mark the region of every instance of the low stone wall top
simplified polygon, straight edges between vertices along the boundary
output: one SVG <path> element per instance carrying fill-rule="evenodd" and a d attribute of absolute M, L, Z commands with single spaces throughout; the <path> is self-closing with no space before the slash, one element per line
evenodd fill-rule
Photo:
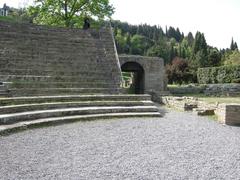
<path fill-rule="evenodd" d="M 233 83 L 229 84 L 211 84 L 207 85 L 206 90 L 205 88 L 204 94 L 212 96 L 217 96 L 221 95 L 230 96 L 239 96 L 240 94 L 240 84 L 236 84 Z"/>
<path fill-rule="evenodd" d="M 240 104 L 232 103 L 225 104 L 225 103 L 220 104 L 218 103 L 208 103 L 203 101 L 199 101 L 197 98 L 191 97 L 183 97 L 164 96 L 162 99 L 163 104 L 181 110 L 185 111 L 189 111 L 193 110 L 198 115 L 217 115 L 218 119 L 219 122 L 224 124 L 231 125 L 235 125 L 239 126 L 240 124 L 240 117 L 239 119 L 240 111 Z"/>
<path fill-rule="evenodd" d="M 173 87 L 168 87 L 169 92 L 172 94 L 176 95 L 191 94 L 198 94 L 202 93 L 208 96 L 240 96 L 240 84 L 232 83 L 228 84 L 216 84 L 198 85 L 192 85 Z"/>
<path fill-rule="evenodd" d="M 202 85 L 198 86 L 194 85 L 189 85 L 185 86 L 173 87 L 168 87 L 169 92 L 173 94 L 179 95 L 184 94 L 196 94 L 203 93 L 206 88 L 206 85 Z"/>

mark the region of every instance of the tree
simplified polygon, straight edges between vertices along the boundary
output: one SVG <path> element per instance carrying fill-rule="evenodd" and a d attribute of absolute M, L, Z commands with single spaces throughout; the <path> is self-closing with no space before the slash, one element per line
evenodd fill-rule
<path fill-rule="evenodd" d="M 192 57 L 192 65 L 196 67 L 204 67 L 208 66 L 207 55 L 208 57 L 208 47 L 206 42 L 205 37 L 203 33 L 197 32 L 195 36 L 194 43 L 193 42 Z"/>
<path fill-rule="evenodd" d="M 238 50 L 238 47 L 236 42 L 234 42 L 233 37 L 231 43 L 230 48 L 232 51 L 237 50 Z"/>
<path fill-rule="evenodd" d="M 193 45 L 189 44 L 191 42 L 188 41 L 188 37 L 185 37 L 181 42 L 182 52 L 183 56 L 181 57 L 188 59 L 190 59 L 192 55 L 192 50 L 191 46 Z"/>
<path fill-rule="evenodd" d="M 190 82 L 192 78 L 192 76 L 189 72 L 188 62 L 182 58 L 178 57 L 175 57 L 172 62 L 171 64 L 166 65 L 166 73 L 170 84 L 171 83 L 176 83 L 180 84 Z"/>
<path fill-rule="evenodd" d="M 159 42 L 148 49 L 147 54 L 147 56 L 152 56 L 161 57 L 165 60 L 164 61 L 165 64 L 170 63 L 172 56 L 173 55 L 169 53 L 174 53 L 174 51 L 172 47 L 170 47 L 170 43 L 166 43 L 168 42 L 163 38 L 159 40 Z M 172 52 L 170 51 L 173 50 Z"/>
<path fill-rule="evenodd" d="M 230 54 L 224 63 L 226 65 L 240 65 L 240 52 L 236 50 L 231 53 L 233 54 Z"/>
<path fill-rule="evenodd" d="M 195 54 L 199 51 L 201 50 L 204 51 L 205 54 L 207 54 L 207 45 L 204 34 L 199 32 L 197 32 L 195 36 L 195 39 L 193 45 L 193 53 Z"/>
<path fill-rule="evenodd" d="M 131 48 L 130 50 L 131 54 L 138 55 L 145 55 L 146 51 L 152 44 L 152 43 L 149 39 L 144 36 L 136 34 L 137 35 L 134 35 L 131 39 Z"/>
<path fill-rule="evenodd" d="M 194 41 L 194 38 L 191 32 L 189 32 L 187 36 L 187 40 L 189 45 L 192 46 Z"/>
<path fill-rule="evenodd" d="M 166 34 L 168 38 L 175 38 L 177 42 L 181 42 L 179 41 L 183 38 L 182 35 L 185 36 L 182 34 L 181 33 L 179 29 L 178 27 L 175 31 L 175 28 L 174 28 L 170 26 L 168 30 L 166 30 Z"/>
<path fill-rule="evenodd" d="M 208 58 L 208 66 L 219 66 L 221 61 L 221 55 L 219 51 L 215 48 L 213 48 L 209 49 L 210 53 L 209 51 Z"/>
<path fill-rule="evenodd" d="M 106 17 L 110 17 L 113 13 L 113 7 L 109 4 L 109 0 L 35 0 L 34 2 L 34 6 L 30 6 L 28 9 L 30 14 L 33 15 L 38 15 L 34 18 L 34 22 L 40 24 L 53 25 L 69 27 L 77 26 L 78 27 L 82 27 L 84 17 L 89 17 L 94 18 L 98 20 L 102 20 Z"/>

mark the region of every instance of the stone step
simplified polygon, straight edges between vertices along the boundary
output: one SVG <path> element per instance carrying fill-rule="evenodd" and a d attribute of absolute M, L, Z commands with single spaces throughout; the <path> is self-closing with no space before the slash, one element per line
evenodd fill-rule
<path fill-rule="evenodd" d="M 50 29 L 44 29 L 44 28 L 40 30 L 38 28 L 38 32 L 34 31 L 32 30 L 34 29 L 29 29 L 29 26 L 21 27 L 24 28 L 24 31 L 21 30 L 21 28 L 16 29 L 16 28 L 8 26 L 9 27 L 5 28 L 2 26 L 1 25 L 0 31 L 4 37 L 13 36 L 11 37 L 16 37 L 16 35 L 18 35 L 24 37 L 27 35 L 28 36 L 34 39 L 35 38 L 39 39 L 44 38 L 43 40 L 56 39 L 63 40 L 66 38 L 70 40 L 71 41 L 75 42 L 82 41 L 80 42 L 85 41 L 89 42 L 89 40 L 92 40 L 100 37 L 95 36 L 100 34 L 98 33 L 96 35 L 96 31 L 97 30 L 93 31 L 95 29 L 90 29 L 86 31 L 83 32 L 81 28 L 80 30 L 79 27 L 75 32 L 76 28 L 75 30 L 71 32 L 71 29 L 68 29 L 64 31 L 58 29 L 57 31 L 53 31 Z M 102 35 L 106 34 L 107 33 L 101 32 Z M 109 31 L 108 29 L 104 31 Z M 76 35 L 76 33 L 77 31 L 78 35 Z M 108 34 L 107 34 L 108 36 L 110 35 Z"/>
<path fill-rule="evenodd" d="M 71 71 L 71 68 L 66 67 L 66 69 L 54 69 L 56 70 L 50 69 L 43 69 L 41 70 L 36 67 L 36 69 L 6 69 L 1 67 L 0 69 L 1 75 L 28 75 L 43 76 L 47 74 L 47 75 L 52 76 L 77 76 L 82 77 L 82 79 L 86 77 L 94 77 L 99 79 L 101 78 L 108 77 L 105 75 L 109 75 L 112 73 L 108 72 L 103 72 L 99 70 L 101 69 L 95 69 L 95 71 L 94 72 L 94 68 L 90 70 L 90 68 L 88 69 L 80 69 L 77 71 Z"/>
<path fill-rule="evenodd" d="M 63 33 L 56 32 L 52 33 L 48 30 L 47 34 L 43 34 L 43 32 L 39 32 L 38 34 L 35 32 L 22 33 L 17 30 L 10 29 L 8 30 L 4 30 L 1 26 L 0 33 L 1 31 L 0 37 L 3 37 L 3 41 L 7 41 L 13 40 L 14 37 L 16 39 L 14 40 L 19 40 L 26 39 L 26 37 L 31 38 L 32 41 L 28 42 L 28 41 L 21 42 L 25 44 L 32 43 L 35 41 L 42 42 L 44 43 L 39 43 L 39 45 L 45 44 L 47 45 L 49 41 L 54 42 L 52 43 L 59 42 L 62 44 L 71 43 L 73 44 L 80 43 L 83 45 L 91 46 L 95 44 L 93 43 L 96 42 L 100 41 L 99 37 L 99 33 L 97 38 L 91 35 L 91 33 L 83 34 L 76 34 L 67 32 Z M 112 38 L 109 34 L 109 30 L 107 36 L 102 33 L 101 34 L 102 38 L 101 41 L 102 41 L 106 44 L 112 44 Z M 28 29 L 28 27 L 25 28 Z"/>
<path fill-rule="evenodd" d="M 24 96 L 41 95 L 45 95 L 64 94 L 106 94 L 111 93 L 109 94 L 116 93 L 119 91 L 117 89 L 103 88 L 27 88 L 23 88 L 19 89 L 15 88 L 16 89 L 8 89 L 10 94 L 13 96 Z"/>
<path fill-rule="evenodd" d="M 97 84 L 100 80 L 99 81 L 99 76 L 97 77 L 87 76 L 83 78 L 85 79 L 81 78 L 84 76 L 45 76 L 27 75 L 0 75 L 0 81 L 6 82 L 11 81 L 36 81 L 40 82 L 53 81 L 60 82 L 58 81 L 75 82 L 80 82 L 78 83 L 85 82 L 97 82 Z M 113 79 L 110 77 L 104 77 L 104 80 Z"/>
<path fill-rule="evenodd" d="M 24 121 L 13 124 L 7 125 L 0 125 L 0 135 L 8 135 L 9 133 L 13 133 L 20 130 L 25 130 L 29 128 L 32 128 L 41 127 L 45 125 L 49 126 L 50 125 L 55 125 L 59 124 L 68 123 L 79 121 L 93 120 L 98 119 L 105 119 L 120 118 L 137 117 L 141 118 L 142 117 L 161 117 L 161 114 L 158 112 L 132 112 L 130 113 L 115 113 L 101 114 L 81 115 L 72 116 L 60 117 L 51 118 L 39 119 L 31 121 Z"/>
<path fill-rule="evenodd" d="M 35 88 L 107 88 L 112 86 L 113 85 L 103 81 L 93 82 L 57 82 L 45 81 L 47 82 L 31 81 L 17 81 L 15 82 L 4 82 L 5 84 L 9 89 L 14 88 Z"/>
<path fill-rule="evenodd" d="M 6 89 L 5 84 L 4 86 L 3 82 L 1 82 L 0 89 L 0 91 L 5 91 Z"/>
<path fill-rule="evenodd" d="M 71 57 L 66 57 L 66 58 L 62 56 L 58 57 L 54 55 L 54 57 L 49 56 L 44 56 L 44 55 L 33 57 L 35 55 L 29 56 L 23 56 L 11 55 L 12 60 L 9 57 L 1 55 L 0 60 L 0 66 L 6 68 L 25 68 L 27 67 L 23 65 L 27 65 L 30 68 L 34 68 L 38 65 L 40 69 L 49 67 L 53 68 L 55 67 L 63 69 L 66 67 L 77 68 L 75 67 L 82 68 L 90 67 L 94 68 L 98 68 L 102 66 L 103 69 L 111 68 L 111 66 L 109 66 L 108 61 L 103 60 L 107 57 L 100 58 L 102 59 L 97 59 L 97 55 L 92 55 L 92 59 L 86 57 L 82 55 L 82 56 L 77 59 L 75 59 Z M 54 58 L 54 61 L 51 59 Z"/>
<path fill-rule="evenodd" d="M 7 90 L 0 90 L 0 97 L 4 97 L 9 95 Z"/>
<path fill-rule="evenodd" d="M 72 53 L 73 53 L 77 55 L 82 55 L 83 58 L 85 55 L 88 60 L 89 54 L 92 54 L 92 57 L 98 57 L 95 55 L 101 55 L 101 59 L 103 63 L 104 57 L 106 57 L 106 55 L 102 49 L 97 49 L 96 45 L 87 45 L 85 44 L 83 45 L 79 43 L 75 43 L 61 44 L 60 42 L 56 42 L 55 44 L 52 42 L 51 46 L 47 45 L 44 47 L 38 46 L 38 49 L 33 49 L 33 47 L 34 43 L 26 45 L 22 44 L 18 46 L 13 42 L 9 43 L 2 41 L 0 42 L 4 43 L 4 47 L 2 44 L 0 47 L 2 49 L 6 46 L 16 51 L 11 54 L 16 58 L 18 58 L 25 56 L 30 57 L 26 55 L 28 54 L 34 54 L 38 53 L 38 57 L 48 57 L 52 56 L 57 57 L 61 59 L 73 59 L 67 57 L 72 57 L 76 60 L 77 60 L 75 55 L 74 57 Z M 8 58 L 7 57 L 8 52 L 7 50 L 2 53 L 4 57 Z M 17 54 L 17 50 L 20 50 L 21 52 L 18 57 L 16 56 Z M 61 52 L 65 54 L 62 57 L 57 54 Z M 111 50 L 110 47 L 105 48 L 109 48 L 105 50 Z M 81 49 L 83 50 L 79 49 L 76 48 L 83 48 Z M 86 49 L 85 52 L 83 49 Z M 71 46 L 72 48 L 68 47 Z"/>
<path fill-rule="evenodd" d="M 13 23 L 1 20 L 0 19 L 1 25 L 3 27 L 0 27 L 6 31 L 8 31 L 13 30 L 25 33 L 43 34 L 48 35 L 52 33 L 53 35 L 56 34 L 62 34 L 68 35 L 66 32 L 70 33 L 69 34 L 69 36 L 73 34 L 72 33 L 76 35 L 76 33 L 86 36 L 95 36 L 100 32 L 101 34 L 104 33 L 110 29 L 102 27 L 98 32 L 96 29 L 91 29 L 85 30 L 77 28 L 65 29 L 67 28 L 59 27 L 53 27 L 49 28 L 45 26 L 41 25 L 37 25 L 26 23 L 21 23 L 13 24 Z"/>
<path fill-rule="evenodd" d="M 87 82 L 91 81 L 95 82 L 102 81 L 110 81 L 119 78 L 117 77 L 113 77 L 113 73 L 107 73 L 103 74 L 99 73 L 100 74 L 95 73 L 91 74 L 87 73 L 85 75 L 84 71 L 83 73 L 79 72 L 78 73 L 58 72 L 50 72 L 45 74 L 48 74 L 48 79 L 46 76 L 44 79 L 44 74 L 45 73 L 36 71 L 33 75 L 32 72 L 22 71 L 21 70 L 17 71 L 13 70 L 16 72 L 10 72 L 12 73 L 2 72 L 1 73 L 2 80 L 1 78 L 0 81 L 4 82 L 11 81 L 22 81 L 20 80 L 26 81 L 24 80 L 28 81 L 32 80 L 33 81 L 37 80 L 38 81 L 55 81 L 78 82 Z M 29 79 L 28 76 L 31 76 Z M 35 79 L 34 77 L 35 75 Z"/>
<path fill-rule="evenodd" d="M 19 113 L 7 114 L 0 115 L 0 125 L 7 124 L 11 124 L 16 123 L 21 121 L 25 121 L 39 119 L 46 118 L 70 116 L 77 115 L 98 114 L 119 113 L 140 112 L 158 112 L 158 110 L 156 106 L 130 106 L 132 107 L 122 106 L 108 107 L 102 106 L 104 107 L 84 107 L 76 108 L 56 109 L 50 110 L 32 111 Z"/>
<path fill-rule="evenodd" d="M 99 59 L 99 55 L 96 55 L 96 57 L 92 56 L 88 58 L 88 57 L 82 55 L 78 61 L 74 60 L 69 59 L 71 58 L 63 59 L 62 55 L 59 59 L 56 55 L 54 60 L 50 59 L 45 60 L 46 58 L 42 57 L 38 57 L 37 56 L 35 60 L 32 56 L 20 57 L 16 55 L 16 58 L 12 56 L 11 58 L 2 56 L 1 54 L 0 62 L 0 66 L 2 67 L 9 68 L 26 68 L 26 64 L 28 68 L 34 68 L 38 67 L 41 69 L 55 66 L 54 67 L 63 69 L 67 67 L 75 68 L 77 69 L 82 67 L 84 68 L 86 67 L 99 68 L 99 66 L 103 66 L 101 68 L 105 69 L 109 68 L 109 66 L 107 62 L 102 60 L 103 59 Z"/>
<path fill-rule="evenodd" d="M 0 97 L 5 96 L 7 96 L 8 95 L 8 91 L 5 84 L 1 81 L 0 82 Z"/>
<path fill-rule="evenodd" d="M 151 101 L 83 101 L 77 102 L 55 102 L 45 103 L 25 104 L 14 105 L 4 106 L 0 106 L 0 114 L 18 113 L 21 112 L 29 111 L 44 110 L 57 109 L 68 108 L 83 107 L 87 107 L 96 106 L 98 107 L 105 106 L 105 107 L 112 106 L 152 106 L 155 104 Z"/>
<path fill-rule="evenodd" d="M 100 101 L 151 101 L 151 96 L 147 94 L 139 95 L 122 95 L 124 94 L 114 95 L 104 94 L 102 95 L 68 95 L 48 96 L 38 96 L 20 97 L 0 98 L 0 106 L 14 105 L 21 104 L 33 104 L 40 103 L 59 102 L 71 102 Z"/>

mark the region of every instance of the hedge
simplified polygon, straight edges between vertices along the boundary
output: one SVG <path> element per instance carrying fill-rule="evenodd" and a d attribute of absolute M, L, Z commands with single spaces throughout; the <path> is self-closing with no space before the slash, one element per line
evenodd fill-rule
<path fill-rule="evenodd" d="M 228 66 L 213 67 L 203 68 L 199 68 L 197 73 L 198 83 L 203 84 L 207 84 L 226 83 L 239 83 L 240 77 L 240 65 L 232 65 Z"/>

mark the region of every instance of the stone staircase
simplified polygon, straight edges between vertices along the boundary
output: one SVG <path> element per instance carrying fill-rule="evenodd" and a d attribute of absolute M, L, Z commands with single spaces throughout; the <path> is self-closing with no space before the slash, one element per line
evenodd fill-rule
<path fill-rule="evenodd" d="M 159 117 L 158 108 L 152 103 L 150 95 L 120 95 L 121 71 L 115 47 L 111 29 L 105 28 L 98 30 L 86 30 L 39 26 L 28 24 L 12 23 L 0 21 L 0 83 L 0 124 L 0 134 L 4 134 L 12 131 L 40 125 L 65 123 L 80 120 L 87 120 L 99 118 L 130 117 Z"/>
<path fill-rule="evenodd" d="M 8 91 L 4 83 L 2 82 L 0 82 L 0 97 L 3 97 L 8 95 Z"/>
<path fill-rule="evenodd" d="M 103 28 L 99 30 L 92 29 L 88 30 L 61 28 L 55 27 L 39 26 L 30 24 L 12 23 L 0 21 L 0 81 L 5 82 L 8 86 L 8 96 L 26 96 L 45 95 L 84 94 L 117 94 L 120 92 L 121 72 L 114 44 L 112 33 L 110 28 Z"/>
<path fill-rule="evenodd" d="M 79 120 L 88 120 L 100 118 L 106 118 L 139 117 L 160 117 L 161 115 L 158 110 L 158 109 L 151 100 L 151 95 L 63 95 L 61 96 L 40 96 L 22 97 L 0 98 L 0 134 L 10 133 L 9 132 L 32 127 L 39 125 L 67 123 Z"/>

